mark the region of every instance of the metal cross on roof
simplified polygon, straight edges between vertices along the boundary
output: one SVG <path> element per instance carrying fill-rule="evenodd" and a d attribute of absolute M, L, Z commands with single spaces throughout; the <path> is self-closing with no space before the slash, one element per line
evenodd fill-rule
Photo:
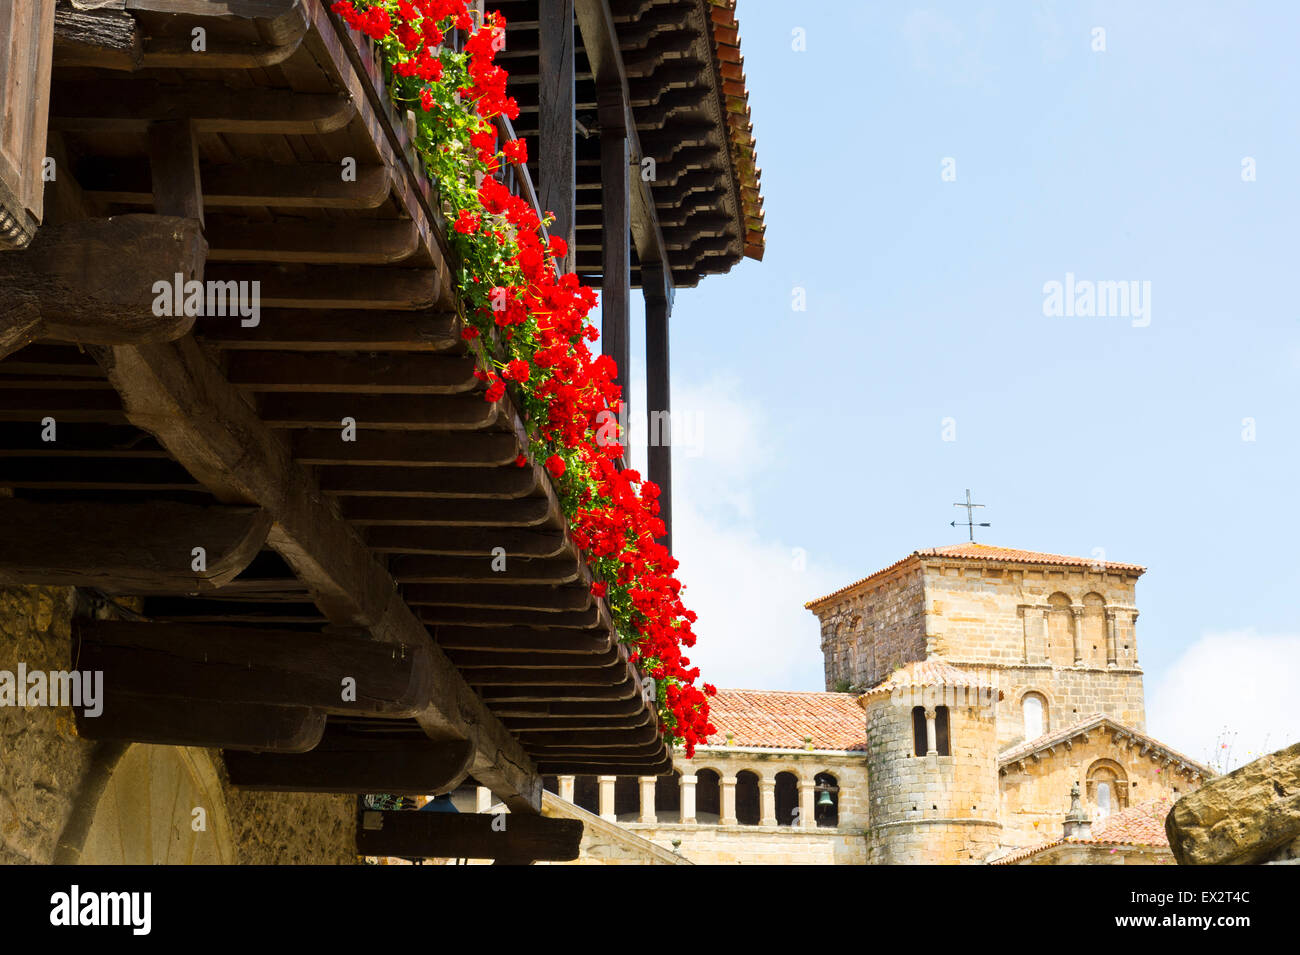
<path fill-rule="evenodd" d="M 970 490 L 966 489 L 966 499 L 965 503 L 958 502 L 953 505 L 954 506 L 967 508 L 967 521 L 962 525 L 955 521 L 951 522 L 950 527 L 964 526 L 968 526 L 970 542 L 974 542 L 974 527 L 989 527 L 992 525 L 987 522 L 979 523 L 973 522 L 973 508 L 983 508 L 986 505 L 972 503 Z"/>

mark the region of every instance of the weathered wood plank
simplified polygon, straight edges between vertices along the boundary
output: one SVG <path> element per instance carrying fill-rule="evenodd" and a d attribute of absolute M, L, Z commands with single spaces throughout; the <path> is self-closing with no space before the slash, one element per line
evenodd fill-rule
<path fill-rule="evenodd" d="M 263 309 L 258 326 L 244 328 L 238 320 L 203 317 L 195 325 L 195 334 L 203 341 L 223 350 L 362 351 L 366 350 L 436 352 L 452 350 L 462 347 L 454 313 L 435 310 L 411 311 L 367 311 L 360 315 L 354 310 L 323 310 L 308 312 L 296 309 Z"/>
<path fill-rule="evenodd" d="M 407 395 L 268 393 L 261 397 L 259 403 L 263 419 L 271 428 L 323 428 L 340 426 L 344 418 L 354 419 L 359 429 L 367 428 L 418 431 L 448 431 L 481 429 L 494 425 L 501 413 L 501 404 L 485 402 L 481 393 L 454 396 L 438 395 Z"/>
<path fill-rule="evenodd" d="M 51 96 L 51 129 L 85 132 L 144 132 L 152 121 L 189 118 L 199 133 L 283 134 L 316 135 L 332 132 L 346 126 L 355 114 L 355 107 L 344 94 L 300 93 L 289 90 L 255 87 L 236 90 L 219 83 L 163 83 L 153 80 L 99 78 L 93 81 L 65 81 L 54 84 Z"/>
<path fill-rule="evenodd" d="M 475 364 L 471 359 L 451 355 L 412 353 L 341 355 L 306 352 L 242 351 L 230 355 L 226 366 L 227 376 L 231 382 L 257 392 L 360 394 L 456 395 L 479 389 L 480 383 L 474 376 Z M 340 445 L 357 443 L 340 441 L 336 431 L 334 440 Z"/>
<path fill-rule="evenodd" d="M 187 118 L 151 123 L 148 129 L 149 149 L 154 209 L 158 214 L 198 220 L 201 224 L 204 220 L 203 201 L 199 170 L 199 154 L 193 123 Z"/>
<path fill-rule="evenodd" d="M 383 738 L 374 733 L 327 733 L 318 747 L 304 754 L 254 753 L 231 751 L 223 755 L 233 785 L 243 790 L 287 792 L 434 795 L 454 790 L 466 777 L 474 755 L 472 744 L 462 740 L 436 741 L 420 737 Z"/>
<path fill-rule="evenodd" d="M 381 165 L 363 164 L 356 166 L 355 179 L 344 179 L 340 163 L 318 163 L 280 164 L 249 160 L 226 164 L 200 164 L 200 174 L 205 208 L 212 209 L 249 207 L 322 208 L 357 210 L 372 209 L 382 204 L 390 194 L 389 171 Z M 95 163 L 78 169 L 80 182 L 87 197 L 104 202 L 152 205 L 153 198 L 148 170 L 137 162 L 96 157 Z"/>
<path fill-rule="evenodd" d="M 74 645 L 79 667 L 103 671 L 106 680 L 123 693 L 235 704 L 259 704 L 308 707 L 335 714 L 376 717 L 411 718 L 430 703 L 432 656 L 428 644 L 409 645 L 294 631 L 164 623 L 87 620 L 74 623 Z"/>
<path fill-rule="evenodd" d="M 361 855 L 374 856 L 559 861 L 571 861 L 578 857 L 583 828 L 582 820 L 510 814 L 500 817 L 490 814 L 469 813 L 461 814 L 427 812 L 367 811 L 357 832 L 357 850 Z"/>
<path fill-rule="evenodd" d="M 512 432 L 431 432 L 359 431 L 353 440 L 344 440 L 341 429 L 296 430 L 292 435 L 293 457 L 304 463 L 319 465 L 388 466 L 418 466 L 448 468 L 472 467 L 493 468 L 513 464 L 520 452 L 520 443 Z M 239 377 L 244 371 L 232 357 L 232 377 Z M 544 512 L 536 520 L 543 519 L 550 503 L 543 498 L 536 498 Z M 496 517 L 496 508 L 480 509 L 485 518 Z M 479 523 L 463 519 L 459 523 Z M 460 513 L 458 505 L 451 513 Z M 420 523 L 414 520 L 398 523 Z M 392 508 L 384 507 L 385 514 Z"/>
<path fill-rule="evenodd" d="M 547 585 L 571 583 L 585 576 L 577 558 L 569 555 L 551 558 L 523 559 L 498 558 L 490 554 L 475 558 L 403 555 L 393 558 L 389 563 L 390 571 L 400 584 L 448 584 L 461 582 L 516 585 L 523 584 Z"/>
<path fill-rule="evenodd" d="M 419 248 L 420 237 L 413 222 L 395 219 L 297 220 L 279 219 L 273 222 L 241 222 L 215 216 L 206 231 L 210 246 L 209 261 L 378 265 L 400 262 L 413 256 Z"/>
<path fill-rule="evenodd" d="M 190 593 L 216 590 L 234 578 L 253 560 L 265 542 L 272 522 L 269 514 L 255 507 L 205 507 L 162 501 L 144 503 L 59 501 L 50 502 L 0 498 L 0 584 L 86 586 L 121 594 L 151 591 Z"/>
<path fill-rule="evenodd" d="M 81 709 L 73 709 L 78 737 L 89 740 L 116 740 L 167 745 L 211 747 L 274 752 L 307 752 L 321 740 L 326 722 L 324 712 L 305 708 L 204 702 L 149 696 L 134 696 L 117 692 L 106 682 L 102 714 L 88 718 Z"/>
<path fill-rule="evenodd" d="M 559 556 L 566 549 L 563 533 L 557 530 L 501 528 L 452 528 L 433 531 L 426 528 L 371 526 L 365 530 L 364 537 L 369 546 L 381 553 L 396 553 L 489 558 L 494 547 L 502 547 L 508 556 L 520 558 L 547 558 Z"/>
<path fill-rule="evenodd" d="M 531 470 L 512 467 L 486 468 L 383 467 L 342 465 L 320 467 L 320 482 L 323 490 L 342 495 L 373 498 L 437 498 L 516 499 L 531 496 L 537 489 L 536 479 Z M 403 535 L 395 533 L 391 535 L 382 534 L 376 539 L 403 540 Z M 358 427 L 373 427 L 371 419 L 358 419 Z M 419 542 L 435 536 L 427 532 L 413 536 Z"/>
<path fill-rule="evenodd" d="M 423 625 L 398 595 L 396 583 L 328 502 L 307 472 L 292 460 L 287 446 L 263 422 L 190 337 L 174 344 L 92 350 L 123 398 L 132 422 L 148 430 L 221 500 L 263 505 L 276 520 L 270 542 L 312 591 L 317 603 L 337 625 L 366 628 L 378 641 L 417 646 L 428 637 Z M 416 717 L 431 739 L 469 739 L 474 745 L 473 775 L 520 812 L 537 812 L 540 805 L 540 780 L 526 754 L 438 649 L 432 647 L 432 703 Z"/>
<path fill-rule="evenodd" d="M 466 608 L 503 609 L 515 608 L 551 612 L 576 611 L 588 607 L 593 599 L 587 586 L 561 586 L 456 583 L 452 584 L 403 584 L 402 592 L 406 602 L 412 606 L 450 606 Z"/>
<path fill-rule="evenodd" d="M 0 333 L 0 339 L 10 342 L 37 337 L 98 344 L 168 341 L 186 333 L 194 321 L 194 316 L 155 313 L 156 283 L 202 279 L 206 247 L 197 220 L 167 216 L 131 215 L 102 219 L 90 219 L 44 227 L 36 241 L 20 253 L 0 255 L 0 284 L 19 308 L 19 319 L 0 322 L 12 330 Z M 40 310 L 40 328 L 30 327 L 30 308 L 33 301 Z"/>
<path fill-rule="evenodd" d="M 395 508 L 393 502 L 378 498 L 345 497 L 339 502 L 343 515 L 354 524 L 368 526 L 466 527 L 498 528 L 503 527 L 533 527 L 546 523 L 551 516 L 550 501 L 541 497 L 530 497 L 510 500 L 428 499 L 405 499 Z M 313 463 L 308 456 L 304 458 L 307 463 Z"/>
<path fill-rule="evenodd" d="M 446 277 L 440 269 L 387 268 L 378 266 L 319 266 L 294 264 L 262 265 L 215 263 L 208 269 L 207 279 L 216 281 L 258 284 L 261 306 L 266 308 L 422 310 L 431 308 L 443 300 Z M 352 321 L 363 326 L 365 316 L 354 315 Z M 364 335 L 362 328 L 353 333 Z"/>
<path fill-rule="evenodd" d="M 43 217 L 44 178 L 43 165 L 46 149 L 53 40 L 54 5 L 46 0 L 12 0 L 4 5 L 0 26 L 0 48 L 6 52 L 0 59 L 0 103 L 4 104 L 4 121 L 0 131 L 0 251 L 23 248 L 31 241 Z"/>

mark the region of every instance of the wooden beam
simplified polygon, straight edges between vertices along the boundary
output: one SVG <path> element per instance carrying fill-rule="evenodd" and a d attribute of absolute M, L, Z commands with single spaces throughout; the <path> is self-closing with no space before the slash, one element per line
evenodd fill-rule
<path fill-rule="evenodd" d="M 168 341 L 186 333 L 194 321 L 193 315 L 155 314 L 156 282 L 174 283 L 177 273 L 183 282 L 202 278 L 206 247 L 198 223 L 191 219 L 151 215 L 127 215 L 104 219 L 90 219 L 43 227 L 37 240 L 20 253 L 0 255 L 0 286 L 16 307 L 17 318 L 0 317 L 0 341 L 12 345 L 34 337 L 98 344 Z M 40 312 L 40 327 L 31 326 L 31 308 L 34 301 Z M 166 305 L 172 306 L 175 297 L 169 294 Z"/>
<path fill-rule="evenodd" d="M 103 712 L 94 717 L 86 716 L 82 709 L 73 709 L 77 735 L 86 740 L 115 740 L 165 745 L 211 747 L 297 753 L 309 751 L 321 740 L 326 722 L 323 711 L 294 707 L 216 703 L 150 696 L 135 696 L 115 691 L 110 683 L 104 683 Z"/>
<path fill-rule="evenodd" d="M 564 536 L 560 530 L 500 528 L 451 528 L 434 532 L 426 528 L 409 527 L 370 526 L 363 534 L 367 544 L 377 552 L 391 554 L 418 554 L 489 558 L 496 547 L 503 548 L 509 558 L 547 558 L 559 556 L 566 548 Z"/>
<path fill-rule="evenodd" d="M 447 650 L 449 658 L 461 669 L 501 668 L 506 667 L 527 669 L 586 668 L 598 669 L 619 665 L 623 658 L 622 645 L 612 645 L 602 653 L 578 655 L 549 652 L 488 650 L 481 649 L 463 650 Z"/>
<path fill-rule="evenodd" d="M 363 164 L 356 167 L 354 180 L 345 180 L 339 163 L 315 163 L 283 164 L 246 160 L 227 164 L 200 164 L 200 177 L 205 207 L 211 209 L 248 207 L 372 209 L 382 204 L 390 194 L 389 171 L 381 165 Z M 153 197 L 148 171 L 135 161 L 96 157 L 94 164 L 85 164 L 78 170 L 80 182 L 87 197 L 103 202 L 152 205 Z"/>
<path fill-rule="evenodd" d="M 367 311 L 361 316 L 354 310 L 321 310 L 308 313 L 297 309 L 264 308 L 258 326 L 245 327 L 236 319 L 202 317 L 195 326 L 195 333 L 202 341 L 222 350 L 365 351 L 369 350 L 435 352 L 458 349 L 463 345 L 454 313 L 440 310 L 394 311 Z"/>
<path fill-rule="evenodd" d="M 502 859 L 512 861 L 570 861 L 577 859 L 584 826 L 581 820 L 511 814 L 418 812 L 408 811 L 365 811 L 357 834 L 357 852 L 364 856 L 432 858 Z"/>
<path fill-rule="evenodd" d="M 272 524 L 268 512 L 247 507 L 204 507 L 163 501 L 131 502 L 33 501 L 0 497 L 0 583 L 10 585 L 86 586 L 121 594 L 150 592 L 191 593 L 215 590 L 234 579 L 260 552 Z"/>
<path fill-rule="evenodd" d="M 536 629 L 525 626 L 500 628 L 444 625 L 434 628 L 433 636 L 438 644 L 454 658 L 459 655 L 453 651 L 477 652 L 490 651 L 525 651 L 562 657 L 579 654 L 607 654 L 612 646 L 611 636 L 608 630 L 582 629 Z"/>
<path fill-rule="evenodd" d="M 54 14 L 54 58 L 60 68 L 75 66 L 87 66 L 119 70 L 135 70 L 141 66 L 143 50 L 142 40 L 134 17 L 119 9 L 91 9 L 81 10 L 59 3 Z"/>
<path fill-rule="evenodd" d="M 410 719 L 430 704 L 432 655 L 428 642 L 410 645 L 295 631 L 166 623 L 85 620 L 73 623 L 75 657 L 79 668 L 102 671 L 106 681 L 123 693 L 236 705 L 253 704 L 306 707 L 332 714 Z"/>
<path fill-rule="evenodd" d="M 593 599 L 588 585 L 576 586 L 518 585 L 458 583 L 454 584 L 411 584 L 403 586 L 402 591 L 406 602 L 412 606 L 450 606 L 466 608 L 503 609 L 513 608 L 548 612 L 579 611 L 589 606 Z"/>
<path fill-rule="evenodd" d="M 420 236 L 414 224 L 408 220 L 390 219 L 278 219 L 272 222 L 238 221 L 223 217 L 212 222 L 207 231 L 210 246 L 209 259 L 213 261 L 234 262 L 242 261 L 288 263 L 376 265 L 400 262 L 414 256 L 419 248 Z"/>
<path fill-rule="evenodd" d="M 41 315 L 38 297 L 30 293 L 8 288 L 0 288 L 0 360 L 26 346 L 37 339 L 41 332 Z"/>
<path fill-rule="evenodd" d="M 317 748 L 302 754 L 256 753 L 232 751 L 223 754 L 232 785 L 243 790 L 287 792 L 434 795 L 454 790 L 466 778 L 474 754 L 472 744 L 461 740 L 436 741 L 417 736 L 384 737 L 374 733 L 352 733 L 328 732 Z"/>
<path fill-rule="evenodd" d="M 258 87 L 234 89 L 223 84 L 187 82 L 174 84 L 142 79 L 112 79 L 99 77 L 92 81 L 68 81 L 54 84 L 51 102 L 51 128 L 66 131 L 123 133 L 144 132 L 152 121 L 191 118 L 197 133 L 319 135 L 339 130 L 349 123 L 357 111 L 346 95 L 330 93 L 301 93 L 290 90 Z"/>
<path fill-rule="evenodd" d="M 509 466 L 496 468 L 470 467 L 437 468 L 425 466 L 391 466 L 378 469 L 372 466 L 321 466 L 319 477 L 323 489 L 339 495 L 376 498 L 497 499 L 506 500 L 529 497 L 537 491 L 537 481 L 530 471 Z M 416 535 L 380 533 L 371 542 L 414 540 L 417 553 L 433 536 L 426 531 Z M 371 420 L 364 418 L 359 420 L 359 427 L 371 427 Z M 489 544 L 484 554 L 499 545 Z M 524 540 L 536 540 L 526 535 L 519 535 Z M 551 556 L 529 552 L 528 556 Z M 396 542 L 393 549 L 401 549 L 402 545 Z"/>
<path fill-rule="evenodd" d="M 541 585 L 570 583 L 587 577 L 577 557 L 567 554 L 552 558 L 500 560 L 489 553 L 476 558 L 406 555 L 393 558 L 390 562 L 390 571 L 401 584 L 451 584 L 459 582 L 514 585 L 525 584 Z"/>
<path fill-rule="evenodd" d="M 11 0 L 5 3 L 0 18 L 0 48 L 6 52 L 0 59 L 0 100 L 3 104 L 3 133 L 0 137 L 0 252 L 24 248 L 32 239 L 44 216 L 44 162 L 46 152 L 53 41 L 54 5 L 46 0 Z"/>
<path fill-rule="evenodd" d="M 311 590 L 317 603 L 336 625 L 366 628 L 377 641 L 416 646 L 428 638 L 424 626 L 398 595 L 396 582 L 326 500 L 310 475 L 292 460 L 287 446 L 261 421 L 236 388 L 227 381 L 191 337 L 172 344 L 92 350 L 122 397 L 131 421 L 149 431 L 221 500 L 263 505 L 275 520 L 270 542 Z M 433 679 L 429 706 L 416 717 L 431 739 L 469 739 L 474 745 L 473 775 L 519 812 L 538 812 L 541 798 L 540 779 L 525 752 L 437 648 L 431 646 Z"/>
<path fill-rule="evenodd" d="M 293 454 L 300 462 L 318 465 L 461 467 L 503 467 L 514 463 L 521 450 L 518 438 L 510 432 L 408 432 L 368 430 L 358 431 L 354 440 L 344 440 L 341 429 L 311 429 L 295 431 L 292 436 Z M 480 510 L 483 521 L 463 517 L 456 523 L 471 524 L 490 522 L 498 514 L 493 507 Z M 535 498 L 541 513 L 534 522 L 540 522 L 549 510 L 549 501 L 544 498 Z M 247 372 L 233 359 L 240 353 L 231 356 L 230 373 L 233 379 Z M 390 364 L 381 356 L 374 356 L 373 360 L 382 367 Z M 419 521 L 397 521 L 397 523 L 419 523 Z"/>
<path fill-rule="evenodd" d="M 261 306 L 265 308 L 406 310 L 414 311 L 449 305 L 451 292 L 447 268 L 415 269 L 372 266 L 330 266 L 291 264 L 259 265 L 215 263 L 208 270 L 207 278 L 213 281 L 258 283 Z M 353 321 L 363 324 L 354 314 Z"/>
<path fill-rule="evenodd" d="M 574 0 L 540 0 L 538 11 L 540 27 L 539 48 L 539 76 L 538 159 L 540 202 L 542 210 L 554 213 L 556 219 L 547 232 L 563 239 L 570 248 L 564 260 L 558 263 L 562 272 L 571 272 L 576 258 L 575 227 L 576 186 L 575 133 Z"/>
<path fill-rule="evenodd" d="M 450 607 L 423 608 L 418 611 L 421 620 L 431 625 L 476 628 L 519 627 L 554 629 L 591 630 L 601 625 L 602 616 L 600 606 L 595 603 L 585 610 L 559 613 L 527 610 Z"/>
<path fill-rule="evenodd" d="M 480 385 L 474 375 L 475 363 L 471 358 L 451 355 L 415 353 L 347 355 L 314 353 L 258 352 L 232 352 L 226 363 L 227 376 L 231 382 L 257 392 L 320 392 L 338 394 L 382 394 L 455 395 L 478 389 Z M 339 445 L 357 443 L 342 441 L 336 430 L 333 441 Z"/>
<path fill-rule="evenodd" d="M 481 392 L 457 396 L 429 395 L 318 394 L 272 393 L 263 395 L 259 402 L 263 419 L 272 428 L 318 428 L 339 427 L 345 417 L 354 419 L 359 429 L 372 429 L 448 431 L 483 429 L 494 424 L 501 414 L 501 404 L 486 402 Z"/>
<path fill-rule="evenodd" d="M 340 500 L 342 514 L 354 524 L 366 526 L 461 527 L 497 528 L 502 527 L 535 527 L 546 522 L 551 516 L 551 504 L 545 497 L 530 497 L 507 500 L 436 499 L 405 499 L 396 509 L 392 502 L 379 498 L 346 497 Z M 296 455 L 302 461 L 313 463 L 309 456 Z"/>

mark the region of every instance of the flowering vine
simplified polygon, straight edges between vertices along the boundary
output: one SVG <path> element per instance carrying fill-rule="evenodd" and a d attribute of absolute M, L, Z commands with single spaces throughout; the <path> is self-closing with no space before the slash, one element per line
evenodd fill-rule
<path fill-rule="evenodd" d="M 499 141 L 495 117 L 518 118 L 518 106 L 506 92 L 507 73 L 492 61 L 505 42 L 505 20 L 498 11 L 475 17 L 462 0 L 341 0 L 332 6 L 348 25 L 375 40 L 389 72 L 389 91 L 394 102 L 408 106 L 416 116 L 415 148 L 434 182 L 451 225 L 448 238 L 461 263 L 457 281 L 467 312 L 462 334 L 476 355 L 485 401 L 500 401 L 509 387 L 526 422 L 530 448 L 515 464 L 542 461 L 554 483 L 573 538 L 593 572 L 592 594 L 607 601 L 619 636 L 654 684 L 661 729 L 670 742 L 684 744 L 687 756 L 716 729 L 708 721 L 711 684 L 695 685 L 700 672 L 681 651 L 694 645 L 695 614 L 682 602 L 676 560 L 658 540 L 666 530 L 659 515 L 659 488 L 636 471 L 615 465 L 623 452 L 617 413 L 622 396 L 613 359 L 590 351 L 599 334 L 588 317 L 598 297 L 572 273 L 560 274 L 557 264 L 569 251 L 561 237 L 544 237 L 545 222 L 526 200 L 513 195 L 496 177 L 504 163 L 523 164 L 527 158 L 525 140 Z M 468 35 L 460 51 L 443 42 L 452 29 Z"/>

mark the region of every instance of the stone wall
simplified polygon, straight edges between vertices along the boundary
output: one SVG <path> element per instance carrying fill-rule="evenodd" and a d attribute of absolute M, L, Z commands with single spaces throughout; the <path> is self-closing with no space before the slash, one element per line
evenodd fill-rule
<path fill-rule="evenodd" d="M 1003 845 L 1017 847 L 1030 846 L 1060 837 L 1062 816 L 1070 802 L 1070 789 L 1076 782 L 1080 785 L 1083 805 L 1091 817 L 1094 830 L 1101 819 L 1095 788 L 1088 785 L 1090 769 L 1108 769 L 1123 785 L 1116 784 L 1111 811 L 1118 812 L 1125 808 L 1165 797 L 1176 799 L 1196 788 L 1198 782 L 1164 764 L 1158 753 L 1128 741 L 1119 743 L 1109 734 L 1098 729 L 1090 732 L 1086 741 L 1074 739 L 1068 748 L 1060 744 L 1053 753 L 1043 752 L 1038 760 L 1029 760 L 1008 769 L 1000 778 Z"/>
<path fill-rule="evenodd" d="M 869 861 L 873 864 L 979 863 L 1000 845 L 995 739 L 996 711 L 993 706 L 955 706 L 949 708 L 949 755 L 915 755 L 911 708 L 882 692 L 866 697 L 868 737 L 870 741 L 869 772 L 873 795 L 870 805 Z"/>
<path fill-rule="evenodd" d="M 899 666 L 924 657 L 926 650 L 924 621 L 925 599 L 922 572 L 917 569 L 887 576 L 860 591 L 852 591 L 841 600 L 817 611 L 821 623 L 826 689 L 832 691 L 851 687 L 864 688 L 884 680 Z"/>
<path fill-rule="evenodd" d="M 107 862 L 355 863 L 355 797 L 238 792 L 228 786 L 218 751 L 94 742 L 79 739 L 69 707 L 0 707 L 0 863 Z M 32 672 L 71 669 L 70 627 L 74 609 L 85 611 L 71 588 L 0 588 L 0 670 L 16 673 L 20 661 Z"/>
<path fill-rule="evenodd" d="M 1145 715 L 1143 673 L 1139 668 L 1076 666 L 1060 667 L 1040 665 L 1015 665 L 993 668 L 975 667 L 983 672 L 991 672 L 1004 697 L 998 709 L 997 748 L 1001 751 L 1026 741 L 1022 701 L 1027 692 L 1039 693 L 1047 702 L 1044 733 L 1050 733 L 1100 713 L 1140 732 L 1145 732 Z"/>

